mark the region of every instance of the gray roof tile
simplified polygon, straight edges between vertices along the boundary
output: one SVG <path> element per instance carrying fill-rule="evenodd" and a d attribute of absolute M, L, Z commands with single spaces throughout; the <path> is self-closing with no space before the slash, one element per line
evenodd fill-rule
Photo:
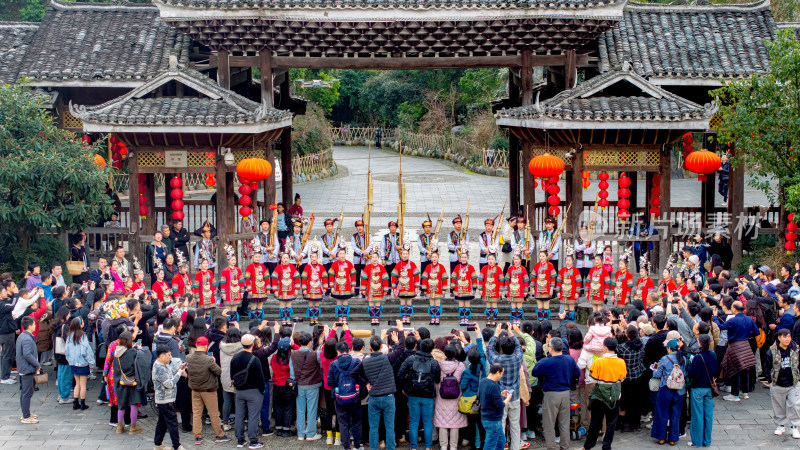
<path fill-rule="evenodd" d="M 686 6 L 629 3 L 625 6 L 624 18 L 617 26 L 603 34 L 598 40 L 599 68 L 603 72 L 619 69 L 625 61 L 629 61 L 638 74 L 649 77 L 674 78 L 712 78 L 737 77 L 765 71 L 768 67 L 768 52 L 764 41 L 773 39 L 776 35 L 776 26 L 771 14 L 768 0 L 746 5 Z"/>
<path fill-rule="evenodd" d="M 620 3 L 625 0 L 156 0 L 156 2 L 175 6 L 197 9 L 241 10 L 246 9 L 369 9 L 382 10 L 405 9 L 411 10 L 426 9 L 532 9 L 579 9 L 603 6 Z"/>
<path fill-rule="evenodd" d="M 163 23 L 155 6 L 136 4 L 64 3 L 53 0 L 50 5 L 41 25 L 20 68 L 19 75 L 28 77 L 36 81 L 144 81 L 169 67 L 169 57 L 172 52 L 180 63 L 187 63 L 191 40 Z"/>
<path fill-rule="evenodd" d="M 16 81 L 22 61 L 36 32 L 39 28 L 39 24 L 33 23 L 0 22 L 0 82 L 5 83 L 10 83 Z"/>

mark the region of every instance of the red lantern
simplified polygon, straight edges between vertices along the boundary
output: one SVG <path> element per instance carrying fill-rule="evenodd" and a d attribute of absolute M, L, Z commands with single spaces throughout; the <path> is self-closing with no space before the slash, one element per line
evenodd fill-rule
<path fill-rule="evenodd" d="M 534 181 L 534 188 L 538 188 L 538 184 L 539 185 L 538 181 Z"/>
<path fill-rule="evenodd" d="M 176 199 L 171 202 L 171 206 L 173 210 L 177 211 L 181 211 L 184 207 L 184 203 L 182 200 Z"/>
<path fill-rule="evenodd" d="M 239 187 L 238 191 L 240 194 L 245 196 L 250 195 L 251 191 L 251 188 L 247 185 L 243 185 Z"/>
<path fill-rule="evenodd" d="M 629 198 L 631 194 L 631 192 L 630 190 L 626 188 L 623 188 L 618 190 L 618 197 L 621 198 Z"/>
<path fill-rule="evenodd" d="M 583 179 L 582 181 L 582 185 L 584 190 L 588 189 L 588 188 L 590 185 L 590 180 L 588 179 Z"/>
<path fill-rule="evenodd" d="M 116 136 L 112 135 L 109 136 L 109 141 L 112 145 L 119 144 L 120 141 L 119 140 Z"/>
<path fill-rule="evenodd" d="M 138 183 L 141 184 L 146 182 L 146 174 L 140 174 L 142 173 L 138 174 Z"/>
<path fill-rule="evenodd" d="M 791 222 L 795 221 L 794 220 L 794 213 L 789 213 L 788 216 L 788 220 Z"/>
<path fill-rule="evenodd" d="M 147 186 L 144 184 L 139 184 L 139 189 L 140 195 L 145 195 L 147 192 Z"/>
<path fill-rule="evenodd" d="M 208 177 L 205 182 L 206 184 L 209 188 L 214 187 L 216 183 L 216 179 L 213 177 Z"/>
<path fill-rule="evenodd" d="M 607 191 L 602 191 L 602 190 L 598 192 L 598 197 L 600 197 L 602 199 L 607 199 L 608 195 L 609 195 Z"/>
<path fill-rule="evenodd" d="M 559 194 L 560 190 L 559 186 L 556 184 L 552 184 L 548 186 L 547 191 L 549 194 L 555 196 Z"/>
<path fill-rule="evenodd" d="M 660 208 L 656 207 L 654 207 L 650 209 L 650 212 L 651 216 L 658 217 L 662 216 L 661 215 L 661 211 Z"/>
<path fill-rule="evenodd" d="M 251 182 L 250 185 L 251 190 L 257 190 L 259 185 L 259 183 L 254 181 L 255 182 Z"/>
<path fill-rule="evenodd" d="M 87 135 L 85 135 L 81 137 L 81 142 L 86 145 L 83 146 L 85 146 L 91 143 L 91 137 Z"/>
<path fill-rule="evenodd" d="M 660 185 L 661 181 L 661 175 L 659 174 L 654 174 L 652 180 L 654 187 L 657 185 Z"/>
<path fill-rule="evenodd" d="M 607 172 L 601 172 L 598 176 L 598 178 L 602 181 L 607 181 L 609 178 L 609 176 Z"/>
<path fill-rule="evenodd" d="M 95 154 L 93 159 L 96 166 L 101 169 L 105 168 L 106 164 L 106 162 L 104 158 L 100 155 Z"/>
<path fill-rule="evenodd" d="M 244 185 L 249 185 L 250 181 L 244 178 L 240 177 L 239 178 L 239 182 Z"/>
<path fill-rule="evenodd" d="M 651 197 L 650 200 L 650 205 L 655 208 L 660 207 L 660 197 Z"/>
<path fill-rule="evenodd" d="M 139 215 L 143 218 L 145 218 L 149 211 L 148 207 L 144 205 L 143 205 L 139 207 Z"/>
<path fill-rule="evenodd" d="M 606 181 L 600 181 L 598 184 L 599 189 L 604 190 L 608 189 L 609 187 L 609 183 Z"/>
<path fill-rule="evenodd" d="M 598 205 L 602 208 L 606 208 L 609 204 L 608 200 L 604 198 L 602 198 L 598 201 Z"/>
<path fill-rule="evenodd" d="M 651 196 L 656 197 L 660 197 L 661 192 L 660 187 L 661 186 L 654 185 L 651 190 Z"/>
<path fill-rule="evenodd" d="M 693 138 L 692 134 L 687 132 L 682 137 L 683 141 L 682 142 L 682 148 L 684 160 L 691 154 L 693 147 Z"/>
<path fill-rule="evenodd" d="M 789 222 L 786 227 L 788 231 L 792 232 L 796 232 L 798 229 L 798 224 L 797 224 L 793 222 Z"/>
<path fill-rule="evenodd" d="M 241 196 L 239 199 L 239 204 L 242 206 L 249 206 L 251 203 L 251 198 L 248 196 Z"/>
<path fill-rule="evenodd" d="M 554 195 L 553 196 L 549 196 L 547 200 L 549 205 L 553 206 L 556 206 L 560 204 L 560 198 Z"/>
<path fill-rule="evenodd" d="M 174 200 L 178 200 L 182 198 L 183 196 L 183 191 L 180 189 L 173 189 L 170 194 L 171 198 Z"/>
<path fill-rule="evenodd" d="M 555 218 L 559 216 L 560 214 L 560 208 L 557 206 L 551 206 L 548 210 L 549 215 Z"/>
<path fill-rule="evenodd" d="M 121 170 L 123 166 L 121 161 L 117 160 L 112 162 L 112 167 L 116 170 Z"/>
<path fill-rule="evenodd" d="M 787 254 L 791 255 L 792 253 L 796 248 L 796 243 L 792 241 L 787 241 L 784 246 L 787 251 Z"/>
<path fill-rule="evenodd" d="M 238 162 L 236 169 L 238 175 L 242 184 L 250 184 L 241 180 L 242 177 L 255 182 L 266 180 L 272 173 L 272 167 L 270 163 L 263 159 L 257 158 L 248 158 Z"/>
<path fill-rule="evenodd" d="M 618 208 L 626 210 L 630 208 L 630 202 L 628 199 L 624 198 L 620 198 L 617 203 L 618 207 Z"/>
<path fill-rule="evenodd" d="M 172 214 L 172 218 L 175 220 L 183 220 L 185 216 L 183 212 L 181 211 L 174 211 Z"/>
<path fill-rule="evenodd" d="M 624 175 L 620 177 L 618 181 L 618 186 L 621 188 L 628 188 L 631 184 L 631 179 L 625 175 L 623 174 Z"/>
<path fill-rule="evenodd" d="M 209 173 L 205 173 L 206 177 L 212 178 L 217 176 L 216 172 L 211 172 Z"/>
<path fill-rule="evenodd" d="M 140 195 L 138 199 L 138 202 L 140 206 L 146 205 L 147 203 L 147 199 L 145 196 L 141 195 Z"/>
<path fill-rule="evenodd" d="M 528 166 L 530 173 L 536 178 L 546 178 L 559 177 L 566 167 L 562 158 L 546 153 L 532 158 Z"/>
<path fill-rule="evenodd" d="M 589 171 L 582 171 L 582 178 L 585 179 L 589 179 L 591 174 L 590 173 Z"/>
<path fill-rule="evenodd" d="M 242 206 L 239 210 L 240 215 L 243 217 L 249 217 L 252 211 L 250 210 L 252 209 L 246 206 Z"/>
<path fill-rule="evenodd" d="M 174 189 L 178 189 L 182 187 L 182 180 L 176 176 L 177 177 L 173 177 L 170 181 L 170 186 Z"/>
<path fill-rule="evenodd" d="M 721 161 L 719 156 L 714 153 L 707 150 L 701 150 L 690 153 L 686 158 L 684 162 L 684 167 L 689 171 L 699 174 L 698 179 L 701 181 L 706 181 L 706 175 L 716 172 L 721 167 Z"/>
<path fill-rule="evenodd" d="M 619 220 L 623 222 L 630 217 L 630 212 L 626 209 L 619 209 L 617 213 L 617 218 L 618 216 Z"/>
<path fill-rule="evenodd" d="M 798 238 L 797 237 L 796 233 L 792 232 L 787 232 L 785 235 L 786 242 L 787 241 L 794 241 Z"/>

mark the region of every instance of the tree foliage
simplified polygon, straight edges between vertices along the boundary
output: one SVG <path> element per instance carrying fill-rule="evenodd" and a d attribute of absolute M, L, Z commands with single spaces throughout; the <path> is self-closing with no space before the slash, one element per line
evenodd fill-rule
<path fill-rule="evenodd" d="M 800 155 L 800 47 L 793 30 L 781 30 L 776 40 L 768 43 L 770 67 L 766 73 L 754 75 L 749 78 L 728 81 L 722 88 L 712 91 L 712 95 L 718 97 L 721 104 L 719 113 L 722 119 L 718 130 L 723 141 L 735 142 L 736 149 L 732 164 L 746 166 L 751 177 L 749 183 L 765 192 L 770 199 L 784 204 L 786 209 L 793 212 L 800 212 L 800 167 L 797 160 Z M 775 179 L 786 192 L 772 190 Z"/>
<path fill-rule="evenodd" d="M 314 103 L 323 109 L 326 113 L 330 113 L 334 104 L 336 104 L 339 98 L 339 93 L 340 81 L 334 81 L 331 88 L 320 87 L 302 88 L 302 84 L 297 80 L 306 80 L 304 81 L 319 80 L 329 81 L 337 78 L 324 72 L 306 69 L 290 69 L 289 75 L 295 89 L 295 95 L 302 97 Z"/>
<path fill-rule="evenodd" d="M 326 119 L 323 108 L 313 102 L 309 102 L 306 111 L 306 115 L 299 115 L 294 118 L 292 127 L 293 131 L 292 138 L 292 153 L 299 155 L 303 155 L 316 153 L 331 148 L 333 142 L 330 129 L 332 124 Z"/>
<path fill-rule="evenodd" d="M 28 88 L 20 85 L 0 85 L 0 193 L 0 233 L 17 235 L 22 248 L 28 248 L 31 236 L 41 230 L 77 230 L 97 223 L 100 217 L 104 217 L 112 211 L 111 201 L 104 192 L 107 181 L 107 169 L 99 169 L 94 162 L 97 146 L 85 146 L 73 133 L 57 128 L 48 113 L 40 108 L 41 99 Z"/>

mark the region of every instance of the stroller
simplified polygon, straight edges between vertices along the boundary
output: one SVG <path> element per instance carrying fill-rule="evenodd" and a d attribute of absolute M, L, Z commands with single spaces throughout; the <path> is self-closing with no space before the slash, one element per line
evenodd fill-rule
<path fill-rule="evenodd" d="M 581 439 L 586 433 L 586 428 L 582 425 L 581 416 L 581 407 L 580 403 L 572 403 L 570 406 L 570 439 L 574 441 Z"/>

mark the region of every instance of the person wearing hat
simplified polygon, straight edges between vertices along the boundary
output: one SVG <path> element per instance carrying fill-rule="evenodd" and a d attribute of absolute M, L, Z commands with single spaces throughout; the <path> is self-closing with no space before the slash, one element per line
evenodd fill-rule
<path fill-rule="evenodd" d="M 386 271 L 385 267 L 380 263 L 380 250 L 376 243 L 370 250 L 370 262 L 364 268 L 360 275 L 360 292 L 362 296 L 366 298 L 368 305 L 368 313 L 371 321 L 371 325 L 378 326 L 382 313 L 382 301 L 389 292 L 389 275 Z"/>
<path fill-rule="evenodd" d="M 133 275 L 132 279 L 131 292 L 141 291 L 142 292 L 146 291 L 147 287 L 144 281 L 144 272 L 137 258 L 134 255 L 133 260 Z"/>
<path fill-rule="evenodd" d="M 336 301 L 336 316 L 340 322 L 347 323 L 350 310 L 349 305 L 349 301 L 354 294 L 355 287 L 357 282 L 355 269 L 352 263 L 346 259 L 347 250 L 342 241 L 336 250 L 336 260 L 331 265 L 328 271 L 329 283 L 329 288 L 331 295 Z"/>
<path fill-rule="evenodd" d="M 593 264 L 593 258 L 597 250 L 596 247 L 596 243 L 588 239 L 588 227 L 585 225 L 581 225 L 578 236 L 574 241 L 575 265 L 578 269 L 580 273 L 581 279 L 586 279 Z"/>
<path fill-rule="evenodd" d="M 582 281 L 580 270 L 574 267 L 574 262 L 575 258 L 572 247 L 567 244 L 567 248 L 565 254 L 565 267 L 560 269 L 556 280 L 556 292 L 559 299 L 565 308 L 565 320 L 573 322 L 577 321 L 576 310 L 578 296 Z"/>
<path fill-rule="evenodd" d="M 261 230 L 253 240 L 252 245 L 254 253 L 258 248 L 259 260 L 253 260 L 254 264 L 259 263 L 265 266 L 269 273 L 272 273 L 277 265 L 280 246 L 279 242 L 273 242 L 274 238 L 271 232 L 271 225 L 268 219 L 263 219 L 260 223 Z"/>
<path fill-rule="evenodd" d="M 396 221 L 389 221 L 388 226 L 389 232 L 382 237 L 380 249 L 381 260 L 381 264 L 385 265 L 387 273 L 392 274 L 396 265 L 400 260 L 400 251 L 402 246 L 400 244 L 400 237 L 397 233 L 398 225 Z"/>
<path fill-rule="evenodd" d="M 324 222 L 325 233 L 320 238 L 322 245 L 322 260 L 321 262 L 326 271 L 330 269 L 332 261 L 335 257 L 336 249 L 338 244 L 335 240 L 335 236 L 333 232 L 333 227 L 338 218 L 333 219 L 326 219 Z"/>
<path fill-rule="evenodd" d="M 451 275 L 455 268 L 459 263 L 459 254 L 467 250 L 469 245 L 469 238 L 467 234 L 464 235 L 462 240 L 462 233 L 463 223 L 460 213 L 452 221 L 454 229 L 449 233 L 448 240 L 448 248 L 450 267 L 450 271 Z"/>
<path fill-rule="evenodd" d="M 299 193 L 295 193 L 294 199 L 294 203 L 288 208 L 287 212 L 290 216 L 294 218 L 298 218 L 303 217 L 303 209 L 301 205 L 301 198 Z"/>
<path fill-rule="evenodd" d="M 447 274 L 445 267 L 439 263 L 439 255 L 438 248 L 434 247 L 430 253 L 430 263 L 424 270 L 421 279 L 422 288 L 429 300 L 429 304 L 428 313 L 430 317 L 430 324 L 439 326 L 441 313 L 441 301 L 448 288 L 447 284 L 449 280 Z"/>
<path fill-rule="evenodd" d="M 667 354 L 661 358 L 652 377 L 660 380 L 656 403 L 654 407 L 654 411 L 651 434 L 652 438 L 657 440 L 660 445 L 667 442 L 671 445 L 675 445 L 679 441 L 680 427 L 678 426 L 683 406 L 683 401 L 686 390 L 685 382 L 670 387 L 667 384 L 671 377 L 673 366 L 678 365 L 684 377 L 686 373 L 685 364 L 685 359 L 678 351 L 680 347 L 679 339 L 669 339 L 664 344 L 667 350 Z M 670 425 L 667 431 L 668 421 Z"/>
<path fill-rule="evenodd" d="M 485 231 L 479 235 L 479 247 L 480 251 L 479 258 L 479 270 L 482 270 L 488 263 L 489 247 L 493 246 L 496 248 L 500 246 L 499 240 L 499 236 L 492 241 L 492 234 L 495 223 L 495 219 L 487 219 L 484 221 Z M 495 255 L 495 260 L 497 256 Z"/>
<path fill-rule="evenodd" d="M 551 217 L 547 217 L 545 220 L 545 230 L 542 230 L 539 234 L 537 242 L 539 251 L 545 250 L 547 256 L 547 260 L 553 265 L 554 269 L 558 270 L 559 251 L 560 249 L 562 240 L 560 236 L 556 237 L 555 234 L 555 219 Z M 534 243 L 532 242 L 529 250 L 531 254 L 534 254 L 535 249 L 533 247 Z"/>
<path fill-rule="evenodd" d="M 186 294 L 190 294 L 192 291 L 192 285 L 191 278 L 189 274 L 189 264 L 185 257 L 184 253 L 180 250 L 176 250 L 178 265 L 178 272 L 173 277 L 171 281 L 172 290 L 174 301 L 177 302 Z"/>
<path fill-rule="evenodd" d="M 316 243 L 310 245 L 309 255 L 310 261 L 304 268 L 300 277 L 301 285 L 301 291 L 307 303 L 307 311 L 306 315 L 310 320 L 310 325 L 317 325 L 321 312 L 320 307 L 320 303 L 325 293 L 330 287 L 328 273 L 322 264 L 319 264 L 319 250 Z"/>
<path fill-rule="evenodd" d="M 603 256 L 597 253 L 594 257 L 594 267 L 591 268 L 587 277 L 584 281 L 584 290 L 594 312 L 602 311 L 605 301 L 608 297 L 610 288 L 610 277 L 603 265 Z"/>
<path fill-rule="evenodd" d="M 203 256 L 200 257 L 200 270 L 195 274 L 194 281 L 192 285 L 192 293 L 199 309 L 206 318 L 206 322 L 210 322 L 212 309 L 215 307 L 215 297 L 218 284 L 215 280 L 214 275 L 209 269 L 209 261 Z"/>
<path fill-rule="evenodd" d="M 400 253 L 400 260 L 395 266 L 391 274 L 391 286 L 395 296 L 400 300 L 399 313 L 404 324 L 410 324 L 413 317 L 413 308 L 412 299 L 420 294 L 420 272 L 415 263 L 409 260 L 410 248 L 408 244 L 404 244 Z"/>
<path fill-rule="evenodd" d="M 662 298 L 667 296 L 669 292 L 677 290 L 677 284 L 672 278 L 671 265 L 669 264 L 662 272 L 662 279 L 659 283 L 657 291 L 660 292 Z"/>
<path fill-rule="evenodd" d="M 193 265 L 195 269 L 200 269 L 201 260 L 205 259 L 208 264 L 207 270 L 211 270 L 212 274 L 217 265 L 216 260 L 216 255 L 217 249 L 212 237 L 212 228 L 210 224 L 206 224 L 200 229 L 202 239 L 196 243 L 193 249 L 194 259 L 194 263 Z"/>
<path fill-rule="evenodd" d="M 367 262 L 371 257 L 370 252 L 368 247 L 370 246 L 369 237 L 365 235 L 364 220 L 356 220 L 355 223 L 356 232 L 351 237 L 351 246 L 353 249 L 353 265 L 356 272 L 356 278 L 360 281 L 362 272 Z M 358 285 L 355 290 L 355 294 L 358 295 L 360 291 Z"/>
<path fill-rule="evenodd" d="M 458 303 L 458 314 L 461 326 L 465 326 L 470 322 L 471 316 L 471 301 L 475 298 L 474 293 L 478 288 L 479 282 L 479 275 L 473 266 L 469 264 L 469 251 L 465 248 L 459 255 L 459 260 L 458 264 L 451 272 L 450 286 L 452 294 Z"/>
<path fill-rule="evenodd" d="M 261 364 L 256 356 L 252 354 L 256 340 L 255 336 L 248 333 L 241 336 L 242 350 L 233 356 L 230 362 L 230 372 L 231 382 L 235 390 L 235 433 L 237 440 L 237 446 L 241 449 L 245 444 L 245 415 L 247 415 L 247 432 L 250 449 L 264 448 L 263 444 L 258 441 L 258 433 L 260 413 L 265 389 L 265 380 Z"/>
<path fill-rule="evenodd" d="M 199 445 L 203 443 L 202 420 L 204 407 L 207 411 L 215 437 L 215 443 L 222 443 L 230 441 L 229 437 L 225 436 L 221 427 L 217 396 L 218 381 L 222 371 L 212 356 L 208 354 L 209 339 L 202 335 L 195 342 L 196 351 L 189 354 L 185 358 L 188 386 L 191 391 L 192 417 L 192 432 L 195 437 L 195 444 Z"/>
<path fill-rule="evenodd" d="M 619 258 L 618 265 L 618 271 L 614 273 L 612 281 L 613 291 L 613 306 L 624 306 L 629 302 L 633 288 L 633 275 L 628 269 L 628 264 L 630 256 L 630 250 L 628 250 Z"/>
<path fill-rule="evenodd" d="M 430 263 L 431 253 L 433 248 L 438 246 L 438 242 L 433 241 L 433 235 L 431 231 L 432 225 L 430 217 L 422 223 L 423 233 L 419 235 L 417 243 L 420 256 L 420 270 L 424 272 L 424 271 Z"/>
<path fill-rule="evenodd" d="M 513 326 L 520 326 L 524 318 L 524 312 L 522 305 L 527 295 L 530 280 L 527 269 L 522 264 L 522 254 L 521 247 L 517 247 L 512 258 L 512 264 L 506 272 L 504 283 L 504 288 L 507 297 L 511 304 L 511 322 Z"/>
<path fill-rule="evenodd" d="M 653 281 L 649 276 L 650 266 L 649 260 L 647 258 L 647 254 L 641 256 L 639 267 L 639 273 L 640 277 L 637 281 L 633 291 L 633 300 L 639 300 L 645 303 L 649 293 L 656 288 Z"/>
<path fill-rule="evenodd" d="M 227 256 L 227 261 L 228 267 L 223 270 L 220 275 L 220 279 L 218 283 L 221 296 L 226 308 L 234 313 L 232 320 L 239 323 L 239 316 L 237 310 L 241 304 L 244 292 L 246 288 L 244 276 L 242 271 L 237 265 L 236 250 L 230 245 L 226 243 L 225 248 Z"/>
<path fill-rule="evenodd" d="M 172 290 L 168 283 L 164 281 L 165 275 L 163 267 L 156 265 L 155 271 L 156 281 L 152 285 L 152 289 L 154 292 L 159 305 L 171 303 Z"/>
<path fill-rule="evenodd" d="M 302 271 L 302 266 L 308 262 L 308 241 L 304 246 L 302 242 L 303 234 L 302 232 L 303 222 L 297 218 L 293 223 L 293 232 L 287 237 L 285 243 L 286 249 L 294 261 L 296 266 L 298 266 L 298 271 Z"/>
<path fill-rule="evenodd" d="M 480 292 L 481 296 L 486 303 L 485 313 L 487 321 L 487 326 L 495 326 L 498 313 L 497 303 L 502 296 L 504 278 L 502 268 L 497 265 L 497 247 L 492 245 L 487 248 L 487 264 L 481 269 L 479 281 Z"/>
<path fill-rule="evenodd" d="M 279 303 L 279 317 L 283 325 L 291 325 L 291 321 L 293 314 L 292 303 L 300 289 L 300 275 L 295 264 L 291 263 L 289 252 L 285 252 L 281 254 L 280 263 L 271 275 L 271 288 L 276 299 Z"/>
<path fill-rule="evenodd" d="M 510 244 L 512 249 L 519 249 L 523 260 L 522 264 L 530 273 L 530 268 L 529 261 L 530 255 L 527 253 L 528 247 L 525 242 L 525 229 L 526 221 L 525 217 L 521 216 L 516 219 L 516 225 L 510 234 Z"/>
<path fill-rule="evenodd" d="M 253 239 L 252 250 L 253 248 L 252 263 L 247 266 L 244 272 L 244 277 L 245 289 L 248 295 L 249 306 L 248 317 L 250 321 L 256 320 L 260 323 L 264 316 L 263 305 L 269 295 L 270 287 L 270 271 L 266 265 L 262 262 L 264 258 L 262 254 L 266 249 L 260 244 L 264 241 L 260 237 L 265 233 L 260 233 L 258 237 Z M 273 250 L 277 253 L 277 245 Z M 277 262 L 268 264 L 275 264 L 277 267 Z"/>
<path fill-rule="evenodd" d="M 500 260 L 498 264 L 502 266 L 505 274 L 512 263 L 512 257 L 514 250 L 513 234 L 517 229 L 517 216 L 509 216 L 502 227 L 502 231 L 499 236 L 501 248 Z"/>
<path fill-rule="evenodd" d="M 538 254 L 538 262 L 535 264 L 531 273 L 531 294 L 536 300 L 536 313 L 538 321 L 550 320 L 550 312 L 549 303 L 555 294 L 555 285 L 557 276 L 557 272 L 551 261 L 548 261 L 548 253 L 544 250 L 540 250 Z"/>

